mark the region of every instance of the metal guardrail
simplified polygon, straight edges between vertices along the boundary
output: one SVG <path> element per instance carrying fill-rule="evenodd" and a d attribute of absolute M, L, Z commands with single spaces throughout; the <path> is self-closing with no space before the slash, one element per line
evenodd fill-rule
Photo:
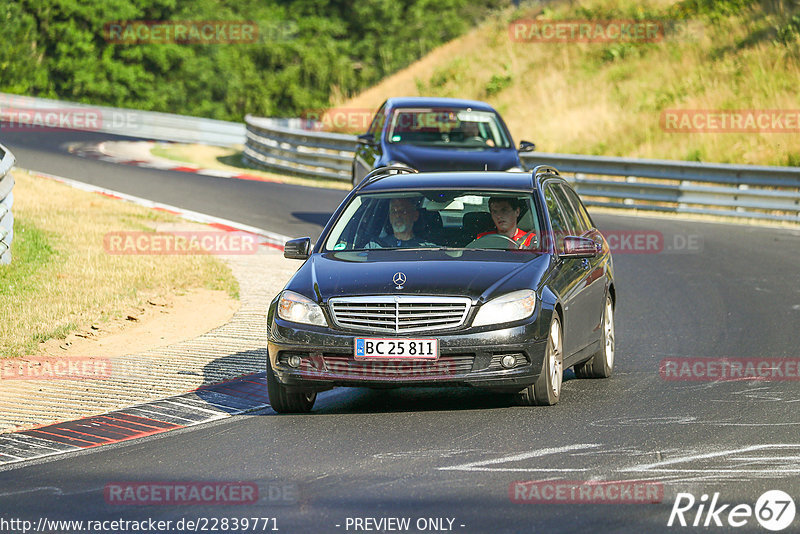
<path fill-rule="evenodd" d="M 0 118 L 8 122 L 3 128 L 34 128 L 38 126 L 52 126 L 91 131 L 98 131 L 137 138 L 225 146 L 241 144 L 245 143 L 245 126 L 240 123 L 165 113 L 99 106 L 40 98 L 0 93 Z"/>
<path fill-rule="evenodd" d="M 541 164 L 553 165 L 562 173 L 574 173 L 573 176 L 565 175 L 584 199 L 587 205 L 616 208 L 800 222 L 800 167 L 778 167 L 638 159 L 534 152 L 521 154 L 522 162 L 529 168 Z M 242 159 L 249 165 L 303 176 L 348 181 L 352 180 L 350 170 L 356 144 L 356 136 L 314 131 L 309 122 L 301 119 L 275 119 L 249 116 L 245 118 L 247 136 Z"/>
<path fill-rule="evenodd" d="M 310 123 L 303 119 L 275 119 L 254 117 L 247 114 L 245 121 L 247 131 L 243 157 L 246 163 L 266 169 L 297 174 L 301 176 L 351 181 L 350 170 L 357 139 L 352 135 L 322 132 L 301 129 Z"/>
<path fill-rule="evenodd" d="M 0 188 L 0 264 L 9 264 L 11 261 L 11 252 L 10 248 L 13 237 L 13 214 L 12 214 L 14 177 L 10 172 L 15 163 L 15 159 L 12 153 L 4 146 L 0 144 Z"/>
<path fill-rule="evenodd" d="M 589 205 L 615 208 L 711 215 L 800 222 L 800 168 L 741 165 L 622 158 L 565 154 L 532 153 L 522 155 L 523 163 L 549 164 L 557 167 L 559 171 L 575 173 L 569 180 Z M 587 177 L 618 177 L 616 180 Z"/>

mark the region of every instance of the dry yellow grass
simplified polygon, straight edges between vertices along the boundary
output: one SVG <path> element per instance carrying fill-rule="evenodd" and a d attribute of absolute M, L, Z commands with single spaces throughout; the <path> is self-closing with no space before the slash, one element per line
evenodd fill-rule
<path fill-rule="evenodd" d="M 507 28 L 511 20 L 533 18 L 583 19 L 592 13 L 633 13 L 638 16 L 668 18 L 673 0 L 651 0 L 634 4 L 623 0 L 591 0 L 556 3 L 542 15 L 541 8 L 517 12 L 507 11 L 464 36 L 437 49 L 419 61 L 350 100 L 333 102 L 340 107 L 376 109 L 386 97 L 419 95 L 461 97 L 488 101 L 500 111 L 516 139 L 533 140 L 541 151 L 649 158 L 777 165 L 800 165 L 800 136 L 796 133 L 665 133 L 660 124 L 661 112 L 668 109 L 800 109 L 800 42 L 776 43 L 774 27 L 784 23 L 794 0 L 776 0 L 770 8 L 757 7 L 733 16 L 723 16 L 713 21 L 699 16 L 687 21 L 688 32 L 652 44 L 511 42 Z M 492 86 L 492 77 L 508 80 L 504 87 Z"/>
<path fill-rule="evenodd" d="M 15 169 L 15 230 L 12 252 L 14 256 L 11 265 L 0 267 L 0 358 L 35 353 L 39 343 L 52 338 L 62 338 L 71 331 L 119 318 L 131 307 L 141 306 L 148 298 L 175 294 L 197 287 L 224 290 L 236 297 L 238 285 L 227 266 L 217 258 L 208 256 L 150 255 L 114 255 L 104 252 L 103 237 L 108 232 L 139 230 L 148 231 L 154 223 L 178 220 L 174 216 L 83 191 Z"/>

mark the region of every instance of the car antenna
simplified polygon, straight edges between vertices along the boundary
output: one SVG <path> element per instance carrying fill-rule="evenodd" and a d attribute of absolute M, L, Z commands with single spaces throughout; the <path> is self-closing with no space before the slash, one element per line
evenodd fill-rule
<path fill-rule="evenodd" d="M 484 171 L 488 171 L 488 165 L 486 162 L 484 165 Z"/>

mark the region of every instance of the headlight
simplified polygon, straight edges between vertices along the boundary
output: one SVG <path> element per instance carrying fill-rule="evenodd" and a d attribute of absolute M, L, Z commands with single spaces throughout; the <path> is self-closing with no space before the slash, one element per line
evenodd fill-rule
<path fill-rule="evenodd" d="M 527 289 L 515 291 L 489 301 L 481 306 L 473 322 L 473 326 L 480 326 L 512 322 L 520 320 L 531 316 L 534 312 L 536 304 L 536 294 L 533 290 Z"/>
<path fill-rule="evenodd" d="M 287 321 L 314 325 L 327 326 L 327 322 L 321 308 L 311 300 L 304 296 L 288 290 L 283 292 L 278 303 L 278 308 L 277 312 L 279 317 Z"/>

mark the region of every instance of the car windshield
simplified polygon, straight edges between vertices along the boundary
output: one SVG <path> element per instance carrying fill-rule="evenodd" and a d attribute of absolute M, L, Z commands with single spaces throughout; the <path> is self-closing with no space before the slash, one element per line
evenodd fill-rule
<path fill-rule="evenodd" d="M 345 251 L 379 249 L 421 249 L 434 248 L 491 250 L 539 250 L 541 221 L 530 193 L 461 190 L 457 191 L 410 191 L 387 193 L 366 193 L 355 196 L 342 212 L 325 241 L 324 251 Z"/>
<path fill-rule="evenodd" d="M 463 109 L 433 108 L 402 108 L 394 111 L 387 134 L 387 141 L 392 143 L 441 147 L 453 147 L 470 149 L 509 148 L 512 144 L 496 113 L 492 112 Z"/>

